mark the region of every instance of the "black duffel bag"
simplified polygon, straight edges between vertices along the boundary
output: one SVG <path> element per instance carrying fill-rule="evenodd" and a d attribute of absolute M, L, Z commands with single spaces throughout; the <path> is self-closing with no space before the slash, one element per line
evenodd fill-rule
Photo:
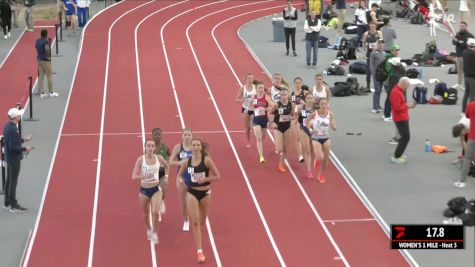
<path fill-rule="evenodd" d="M 336 97 L 338 97 L 351 96 L 352 94 L 351 85 L 350 85 L 345 82 L 335 82 L 334 86 L 332 89 L 332 95 Z"/>

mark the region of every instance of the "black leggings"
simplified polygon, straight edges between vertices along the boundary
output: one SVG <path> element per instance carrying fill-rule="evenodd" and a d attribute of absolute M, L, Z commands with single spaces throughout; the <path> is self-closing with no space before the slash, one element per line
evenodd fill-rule
<path fill-rule="evenodd" d="M 295 37 L 296 29 L 294 28 L 284 28 L 286 44 L 286 48 L 288 52 L 289 50 L 289 39 L 291 39 L 292 43 L 292 49 L 295 53 Z"/>
<path fill-rule="evenodd" d="M 8 14 L 2 14 L 1 17 L 3 31 L 4 35 L 7 35 L 11 30 L 11 22 L 12 18 L 11 16 L 11 12 Z"/>
<path fill-rule="evenodd" d="M 397 128 L 401 137 L 398 142 L 398 144 L 395 151 L 394 158 L 398 158 L 402 156 L 408 144 L 410 139 L 409 122 L 408 120 L 404 121 L 395 122 Z"/>

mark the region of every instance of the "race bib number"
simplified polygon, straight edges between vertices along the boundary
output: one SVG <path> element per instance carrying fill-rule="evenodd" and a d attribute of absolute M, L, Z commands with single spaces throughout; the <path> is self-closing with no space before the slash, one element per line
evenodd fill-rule
<path fill-rule="evenodd" d="M 202 173 L 193 173 L 191 176 L 191 180 L 192 182 L 197 183 L 200 178 L 205 178 L 206 176 L 204 172 L 200 172 Z"/>
<path fill-rule="evenodd" d="M 304 118 L 308 117 L 307 116 L 307 112 L 304 110 L 301 111 L 301 116 Z"/>
<path fill-rule="evenodd" d="M 258 102 L 257 99 L 253 99 L 253 100 L 252 104 L 255 105 L 257 105 Z"/>
<path fill-rule="evenodd" d="M 159 180 L 158 173 L 159 172 L 154 169 L 151 169 L 143 168 L 143 174 L 148 178 L 146 178 L 142 181 L 145 183 L 149 183 L 154 182 Z"/>
<path fill-rule="evenodd" d="M 279 122 L 289 122 L 291 120 L 291 116 L 289 115 L 281 115 L 279 118 Z"/>
<path fill-rule="evenodd" d="M 264 116 L 265 114 L 265 108 L 261 107 L 258 107 L 258 108 L 254 110 L 254 115 L 257 116 Z"/>
<path fill-rule="evenodd" d="M 378 43 L 369 43 L 368 46 L 370 49 L 375 49 L 377 44 Z"/>
<path fill-rule="evenodd" d="M 279 108 L 278 110 L 278 114 L 281 115 L 285 114 L 284 113 L 284 109 L 283 108 Z"/>
<path fill-rule="evenodd" d="M 187 152 L 183 151 L 182 150 L 179 154 L 180 159 L 184 159 L 189 157 L 188 156 Z"/>

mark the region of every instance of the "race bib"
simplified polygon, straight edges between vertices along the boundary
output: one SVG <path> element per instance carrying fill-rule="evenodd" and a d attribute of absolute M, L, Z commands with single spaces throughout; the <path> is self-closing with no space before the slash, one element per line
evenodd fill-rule
<path fill-rule="evenodd" d="M 265 114 L 265 108 L 261 107 L 258 107 L 258 108 L 254 110 L 254 115 L 257 116 L 264 116 Z"/>
<path fill-rule="evenodd" d="M 279 118 L 279 122 L 289 122 L 291 120 L 291 116 L 289 115 L 281 115 Z"/>
<path fill-rule="evenodd" d="M 281 115 L 285 114 L 284 113 L 284 109 L 283 108 L 279 108 L 278 110 L 278 114 Z"/>
<path fill-rule="evenodd" d="M 154 169 L 156 168 L 151 168 L 149 169 L 145 167 L 144 167 L 142 171 L 143 171 L 144 176 L 148 177 L 144 179 L 143 182 L 145 183 L 149 183 L 154 182 L 159 180 L 158 173 L 159 172 Z"/>
<path fill-rule="evenodd" d="M 191 176 L 191 181 L 195 183 L 197 183 L 199 178 L 205 178 L 206 176 L 207 175 L 203 172 L 199 173 L 193 173 Z"/>
<path fill-rule="evenodd" d="M 377 43 L 369 43 L 368 45 L 369 49 L 375 49 L 377 45 Z"/>
<path fill-rule="evenodd" d="M 182 159 L 188 158 L 188 153 L 184 151 L 181 151 L 179 154 L 179 158 Z"/>

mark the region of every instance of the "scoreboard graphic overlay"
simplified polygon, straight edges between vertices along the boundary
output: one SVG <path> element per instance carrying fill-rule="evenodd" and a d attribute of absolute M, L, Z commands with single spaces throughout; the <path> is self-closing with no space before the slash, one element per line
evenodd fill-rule
<path fill-rule="evenodd" d="M 391 225 L 391 248 L 394 249 L 464 249 L 464 229 L 463 225 Z"/>

